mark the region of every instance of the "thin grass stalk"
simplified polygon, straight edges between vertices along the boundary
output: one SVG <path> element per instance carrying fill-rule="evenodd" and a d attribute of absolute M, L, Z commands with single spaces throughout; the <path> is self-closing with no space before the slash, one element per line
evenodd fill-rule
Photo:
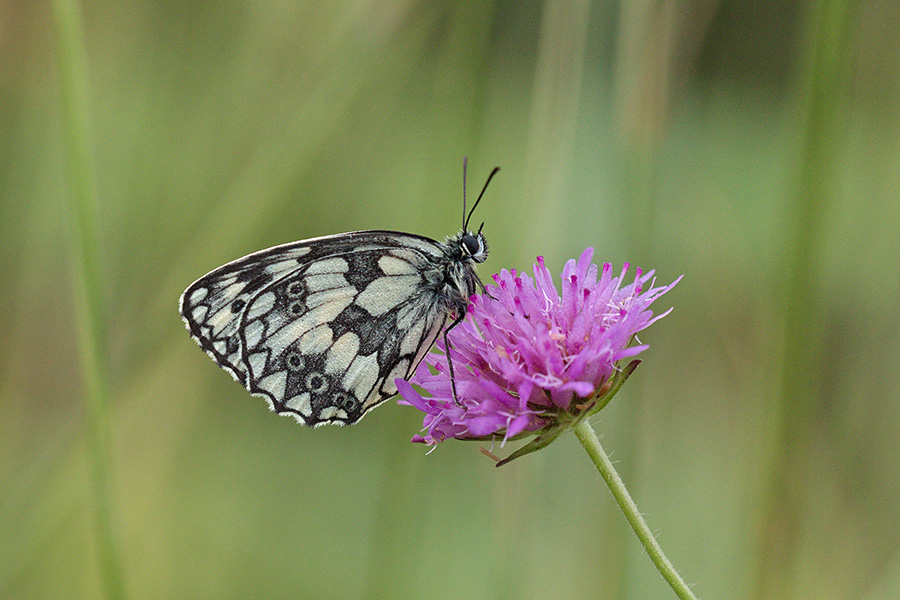
<path fill-rule="evenodd" d="M 833 193 L 833 174 L 844 124 L 840 120 L 848 77 L 853 15 L 852 3 L 845 0 L 823 0 L 810 4 L 808 32 L 803 50 L 803 82 L 799 97 L 801 120 L 798 169 L 793 198 L 791 220 L 782 260 L 784 281 L 780 288 L 785 294 L 778 300 L 783 324 L 777 399 L 772 409 L 771 450 L 767 487 L 764 494 L 754 598 L 792 597 L 793 575 L 803 527 L 803 498 L 810 491 L 804 487 L 802 454 L 810 427 L 817 419 L 822 401 L 824 352 L 823 310 L 817 277 L 822 257 L 822 231 Z"/>
<path fill-rule="evenodd" d="M 533 206 L 528 209 L 529 218 L 521 239 L 542 239 L 542 253 L 549 255 L 561 251 L 561 247 L 555 247 L 565 236 L 566 188 L 571 178 L 571 167 L 575 153 L 578 108 L 584 80 L 584 66 L 588 43 L 588 27 L 591 2 L 579 0 L 575 2 L 544 2 L 528 127 L 528 144 L 526 152 L 523 187 L 533 199 Z"/>
<path fill-rule="evenodd" d="M 121 598 L 125 597 L 120 556 L 114 534 L 113 520 L 111 432 L 105 345 L 104 313 L 96 231 L 96 207 L 97 197 L 94 161 L 90 138 L 88 72 L 80 8 L 74 0 L 55 0 L 53 4 L 56 23 L 63 138 L 63 152 L 66 165 L 66 185 L 71 210 L 72 274 L 73 296 L 75 304 L 79 356 L 81 364 L 93 501 L 96 542 L 101 583 L 106 598 Z"/>

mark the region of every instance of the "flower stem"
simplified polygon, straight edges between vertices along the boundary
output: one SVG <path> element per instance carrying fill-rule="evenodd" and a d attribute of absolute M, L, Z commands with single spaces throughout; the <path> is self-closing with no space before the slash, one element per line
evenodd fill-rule
<path fill-rule="evenodd" d="M 573 427 L 575 434 L 591 458 L 600 474 L 607 484 L 628 521 L 653 562 L 669 585 L 682 600 L 697 600 L 695 596 L 665 555 L 634 502 L 587 419 L 583 419 Z"/>

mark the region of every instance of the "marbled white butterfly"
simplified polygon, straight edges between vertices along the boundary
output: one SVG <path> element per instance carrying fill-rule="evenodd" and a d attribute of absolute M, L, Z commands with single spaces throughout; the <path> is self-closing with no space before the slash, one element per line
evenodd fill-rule
<path fill-rule="evenodd" d="M 303 425 L 352 424 L 396 393 L 395 378 L 409 378 L 439 336 L 460 322 L 466 314 L 468 299 L 481 284 L 474 265 L 485 261 L 489 248 L 480 227 L 475 234 L 468 229 L 468 221 L 498 168 L 493 169 L 468 217 L 465 212 L 465 166 L 464 162 L 463 230 L 442 242 L 412 234 L 389 231 L 359 231 L 294 242 L 259 251 L 215 269 L 190 285 L 180 298 L 180 313 L 191 335 L 206 353 L 252 394 L 265 398 L 274 412 L 291 415 Z"/>

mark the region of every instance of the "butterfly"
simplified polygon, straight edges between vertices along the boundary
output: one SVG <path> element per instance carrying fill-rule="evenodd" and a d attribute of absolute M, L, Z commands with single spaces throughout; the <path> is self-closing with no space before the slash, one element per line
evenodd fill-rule
<path fill-rule="evenodd" d="M 308 426 L 354 424 L 372 409 L 396 394 L 395 378 L 408 379 L 437 339 L 464 319 L 469 298 L 481 285 L 474 267 L 487 259 L 488 245 L 481 227 L 474 233 L 468 229 L 469 220 L 498 168 L 494 168 L 467 217 L 465 207 L 465 160 L 463 180 L 463 229 L 443 242 L 414 234 L 379 230 L 344 233 L 294 242 L 259 251 L 219 267 L 192 283 L 180 297 L 179 312 L 194 341 L 253 395 L 264 397 L 272 410 Z"/>

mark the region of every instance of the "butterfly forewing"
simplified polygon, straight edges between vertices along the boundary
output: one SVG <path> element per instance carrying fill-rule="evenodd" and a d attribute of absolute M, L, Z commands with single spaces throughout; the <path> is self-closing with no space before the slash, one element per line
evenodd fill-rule
<path fill-rule="evenodd" d="M 216 269 L 191 285 L 181 297 L 181 315 L 195 340 L 223 368 L 227 370 L 252 393 L 266 398 L 274 411 L 290 414 L 306 425 L 355 423 L 369 410 L 395 394 L 395 378 L 408 378 L 432 345 L 453 312 L 464 312 L 467 297 L 474 292 L 475 278 L 473 265 L 450 256 L 451 239 L 444 244 L 420 236 L 386 231 L 367 231 L 325 237 L 288 244 L 255 253 Z"/>

